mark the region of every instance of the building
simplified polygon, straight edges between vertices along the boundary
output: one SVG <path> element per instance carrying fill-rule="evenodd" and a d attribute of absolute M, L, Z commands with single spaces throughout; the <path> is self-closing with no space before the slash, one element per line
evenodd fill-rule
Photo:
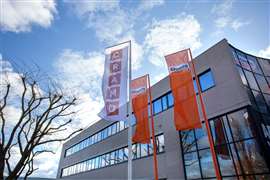
<path fill-rule="evenodd" d="M 195 58 L 195 65 L 203 95 L 207 113 L 209 119 L 220 171 L 223 179 L 270 179 L 270 64 L 270 60 L 256 57 L 243 52 L 233 47 L 224 39 Z M 168 76 L 154 85 L 152 89 L 156 135 L 158 150 L 158 160 L 159 178 L 171 180 L 194 179 L 215 179 L 215 174 L 204 124 L 202 129 L 183 131 L 179 132 L 175 130 L 173 120 L 173 99 L 170 89 Z M 111 122 L 100 120 L 64 144 L 59 165 L 57 178 L 78 179 L 127 179 L 127 130 L 125 122 Z M 153 179 L 153 165 L 152 146 L 144 144 L 133 144 L 133 178 L 138 179 Z"/>

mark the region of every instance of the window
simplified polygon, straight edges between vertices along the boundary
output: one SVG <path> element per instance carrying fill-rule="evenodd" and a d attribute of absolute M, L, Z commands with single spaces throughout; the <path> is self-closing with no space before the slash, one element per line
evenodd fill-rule
<path fill-rule="evenodd" d="M 163 96 L 162 99 L 162 109 L 165 110 L 168 108 L 167 101 L 167 96 Z"/>
<path fill-rule="evenodd" d="M 246 69 L 251 70 L 251 69 L 249 65 L 248 61 L 245 54 L 237 50 L 237 55 L 239 60 L 242 67 Z"/>
<path fill-rule="evenodd" d="M 171 91 L 167 96 L 168 98 L 168 105 L 169 107 L 173 106 L 174 102 L 173 96 Z"/>
<path fill-rule="evenodd" d="M 260 64 L 263 71 L 266 76 L 270 76 L 270 60 L 259 58 L 258 57 L 259 64 Z"/>
<path fill-rule="evenodd" d="M 269 91 L 269 87 L 267 82 L 264 76 L 263 76 L 256 74 L 255 73 L 255 77 L 258 83 L 260 88 L 263 93 L 267 93 Z"/>
<path fill-rule="evenodd" d="M 196 81 L 196 79 L 193 79 L 193 83 L 195 92 L 197 94 L 198 93 L 198 89 Z"/>
<path fill-rule="evenodd" d="M 90 159 L 86 161 L 80 162 L 76 164 L 62 169 L 62 177 L 71 175 L 91 170 L 105 167 L 111 165 L 117 164 L 128 160 L 128 147 L 122 147 L 111 152 L 100 155 L 96 157 Z M 133 159 L 144 157 L 151 155 L 148 150 L 149 148 L 148 144 L 133 144 L 132 148 L 133 152 Z M 159 153 L 164 151 L 164 139 L 163 134 L 161 134 L 156 136 L 157 140 L 160 143 L 157 143 L 157 149 L 162 149 L 156 151 Z"/>
<path fill-rule="evenodd" d="M 154 114 L 156 114 L 162 111 L 162 108 L 161 99 L 158 99 L 153 102 L 154 110 Z"/>
<path fill-rule="evenodd" d="M 244 70 L 246 77 L 250 87 L 251 88 L 256 90 L 259 91 L 259 88 L 253 75 L 252 72 L 245 70 Z"/>
<path fill-rule="evenodd" d="M 199 80 L 202 92 L 205 91 L 210 88 L 214 86 L 214 84 L 215 86 L 214 81 L 211 70 L 208 70 L 208 71 L 200 75 L 199 76 Z"/>
<path fill-rule="evenodd" d="M 247 81 L 243 72 L 242 68 L 238 66 L 236 66 L 238 71 L 240 75 L 241 80 L 244 85 L 248 86 Z"/>
<path fill-rule="evenodd" d="M 262 154 L 263 151 L 258 144 L 254 127 L 254 120 L 252 119 L 248 110 L 245 108 L 240 110 L 209 120 L 211 128 L 211 134 L 213 139 L 218 162 L 218 165 L 221 172 L 222 180 L 226 177 L 230 176 L 230 179 L 241 179 L 241 177 L 249 175 L 254 176 L 258 173 L 265 174 L 269 174 L 269 169 L 266 163 L 266 160 Z M 187 179 L 204 179 L 215 178 L 215 174 L 210 151 L 209 144 L 207 147 L 202 141 L 205 136 L 205 130 L 201 129 L 193 129 L 179 132 L 184 160 L 185 171 Z"/>
<path fill-rule="evenodd" d="M 251 55 L 247 55 L 247 58 L 252 70 L 252 71 L 257 73 L 262 74 L 262 72 L 258 63 L 256 57 L 250 56 Z"/>

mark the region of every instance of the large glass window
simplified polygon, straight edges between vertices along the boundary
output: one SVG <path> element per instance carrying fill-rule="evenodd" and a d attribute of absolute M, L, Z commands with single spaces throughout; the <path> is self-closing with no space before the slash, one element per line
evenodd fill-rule
<path fill-rule="evenodd" d="M 168 105 L 169 107 L 173 106 L 174 102 L 173 96 L 171 91 L 167 96 L 168 96 Z"/>
<path fill-rule="evenodd" d="M 244 70 L 246 77 L 250 87 L 251 88 L 256 90 L 259 91 L 259 89 L 255 79 L 252 73 L 252 72 L 245 70 Z"/>
<path fill-rule="evenodd" d="M 122 147 L 122 148 L 114 150 L 114 151 L 94 157 L 90 159 L 62 169 L 62 177 L 71 175 L 91 170 L 101 168 L 108 166 L 117 164 L 128 160 L 128 148 L 126 147 Z M 133 154 L 133 159 L 136 159 L 152 155 L 152 151 L 149 151 L 151 144 L 133 144 L 132 148 Z M 164 139 L 163 134 L 161 134 L 156 136 L 157 142 L 157 153 L 161 153 L 164 152 Z"/>
<path fill-rule="evenodd" d="M 266 76 L 270 76 L 270 60 L 259 58 L 258 59 L 259 63 L 261 66 L 263 71 Z"/>
<path fill-rule="evenodd" d="M 260 67 L 256 59 L 256 57 L 248 55 L 247 54 L 248 61 L 251 67 L 252 71 L 257 73 L 262 74 L 261 68 Z"/>
<path fill-rule="evenodd" d="M 162 108 L 161 99 L 157 99 L 159 100 L 154 101 L 153 105 L 154 107 L 154 114 L 156 114 L 162 111 Z"/>
<path fill-rule="evenodd" d="M 201 88 L 202 91 L 205 91 L 210 88 L 214 86 L 215 85 L 213 77 L 211 70 L 208 71 L 200 75 L 199 76 L 199 81 Z"/>
<path fill-rule="evenodd" d="M 262 154 L 262 150 L 259 145 L 257 139 L 256 134 L 254 131 L 254 120 L 252 119 L 248 110 L 245 108 L 210 120 L 211 132 L 214 144 L 220 171 L 223 179 L 230 177 L 229 179 L 240 179 L 244 176 L 254 176 L 265 174 L 269 174 L 270 171 Z M 209 146 L 207 141 L 206 130 L 201 128 L 202 129 L 197 129 L 182 131 L 180 133 L 182 151 L 184 159 L 185 172 L 187 179 L 204 179 L 215 178 L 215 173 L 212 161 L 212 158 Z"/>

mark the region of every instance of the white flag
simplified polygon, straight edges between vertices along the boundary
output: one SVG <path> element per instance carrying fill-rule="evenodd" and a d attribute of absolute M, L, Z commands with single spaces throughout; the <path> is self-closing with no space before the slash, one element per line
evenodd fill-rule
<path fill-rule="evenodd" d="M 102 119 L 115 121 L 126 120 L 127 116 L 127 93 L 128 87 L 127 89 L 128 73 L 128 63 L 129 47 L 125 46 L 124 48 L 120 48 L 116 50 L 112 50 L 106 53 L 104 71 L 102 84 L 102 88 L 104 103 L 104 107 L 100 113 L 98 114 Z"/>

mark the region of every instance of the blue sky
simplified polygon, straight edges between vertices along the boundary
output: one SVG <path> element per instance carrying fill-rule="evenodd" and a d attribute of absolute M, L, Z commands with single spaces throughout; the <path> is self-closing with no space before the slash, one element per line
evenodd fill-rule
<path fill-rule="evenodd" d="M 228 0 L 222 1 L 216 0 L 200 0 L 196 1 L 186 0 L 170 0 L 140 1 L 102 0 L 98 1 L 86 0 L 61 0 L 15 1 L 1 0 L 0 51 L 4 60 L 8 61 L 14 66 L 16 64 L 30 66 L 34 63 L 50 76 L 57 79 L 63 87 L 76 93 L 81 99 L 81 103 L 78 108 L 81 112 L 76 118 L 80 126 L 86 126 L 98 120 L 97 114 L 102 106 L 100 86 L 103 69 L 104 56 L 103 52 L 105 47 L 127 40 L 132 40 L 133 77 L 149 73 L 153 84 L 167 75 L 167 70 L 162 56 L 184 48 L 191 48 L 195 56 L 199 54 L 225 37 L 230 43 L 238 48 L 255 55 L 270 57 L 270 3 L 266 0 Z M 38 174 L 53 177 L 56 171 L 60 148 L 56 147 L 58 152 L 53 161 L 48 168 L 41 168 Z M 45 159 L 40 160 L 44 164 L 48 163 Z"/>

